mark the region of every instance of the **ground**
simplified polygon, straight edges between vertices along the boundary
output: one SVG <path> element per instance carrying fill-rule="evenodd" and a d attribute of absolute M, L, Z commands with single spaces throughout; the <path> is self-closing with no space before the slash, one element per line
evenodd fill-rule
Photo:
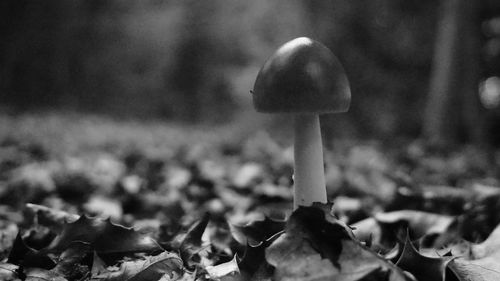
<path fill-rule="evenodd" d="M 291 146 L 276 140 L 264 131 L 246 134 L 230 126 L 211 128 L 150 121 L 114 120 L 106 117 L 62 114 L 0 116 L 0 275 L 2 280 L 373 280 L 500 280 L 500 270 L 500 211 L 499 154 L 468 146 L 440 149 L 431 148 L 416 140 L 387 143 L 372 141 L 336 140 L 326 143 L 325 162 L 327 189 L 331 203 L 299 209 L 292 213 L 293 158 Z"/>

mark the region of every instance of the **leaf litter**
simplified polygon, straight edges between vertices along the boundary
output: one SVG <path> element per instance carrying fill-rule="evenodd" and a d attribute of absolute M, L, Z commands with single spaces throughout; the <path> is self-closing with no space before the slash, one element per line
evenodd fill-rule
<path fill-rule="evenodd" d="M 0 142 L 0 153 L 7 156 L 0 159 L 0 280 L 9 280 L 333 280 L 360 281 L 375 280 L 500 281 L 500 192 L 497 168 L 475 156 L 472 147 L 437 153 L 417 141 L 397 148 L 368 144 L 334 144 L 334 150 L 326 152 L 327 190 L 334 204 L 317 204 L 291 212 L 291 173 L 290 148 L 279 144 L 266 134 L 260 134 L 238 141 L 175 129 L 176 134 L 184 135 L 171 140 L 168 148 L 118 136 L 106 138 L 107 145 L 86 146 L 87 140 L 74 140 L 75 147 L 61 149 L 56 140 L 49 141 L 42 135 L 8 136 L 9 141 Z M 44 151 L 43 157 L 24 148 L 29 142 Z M 162 138 L 171 135 L 163 131 Z"/>

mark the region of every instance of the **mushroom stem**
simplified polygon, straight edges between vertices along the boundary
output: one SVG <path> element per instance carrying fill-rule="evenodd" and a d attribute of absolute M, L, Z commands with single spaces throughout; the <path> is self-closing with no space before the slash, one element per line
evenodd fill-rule
<path fill-rule="evenodd" d="M 294 176 L 294 210 L 301 206 L 310 206 L 315 202 L 327 203 L 327 197 L 324 174 L 324 168 L 321 133 L 318 114 L 295 114 L 294 131 L 295 135 L 294 156 L 295 167 Z"/>

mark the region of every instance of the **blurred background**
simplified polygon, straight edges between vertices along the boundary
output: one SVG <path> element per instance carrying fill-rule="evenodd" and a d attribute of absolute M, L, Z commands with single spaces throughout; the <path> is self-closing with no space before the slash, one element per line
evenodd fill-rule
<path fill-rule="evenodd" d="M 9 115 L 48 111 L 90 113 L 120 118 L 148 120 L 165 120 L 182 124 L 222 125 L 229 122 L 254 129 L 262 125 L 272 127 L 280 124 L 280 116 L 273 118 L 254 112 L 249 92 L 261 65 L 280 45 L 296 37 L 307 36 L 322 42 L 332 49 L 344 66 L 351 84 L 353 98 L 350 113 L 325 116 L 322 122 L 326 136 L 365 138 L 421 137 L 436 143 L 467 142 L 494 145 L 500 144 L 500 2 L 493 0 L 472 1 L 462 0 L 393 0 L 356 1 L 348 0 L 286 0 L 178 1 L 143 0 L 139 1 L 107 0 L 65 1 L 5 0 L 0 3 L 0 109 Z"/>
<path fill-rule="evenodd" d="M 399 234 L 425 236 L 419 244 L 426 253 L 441 253 L 444 245 L 460 252 L 477 252 L 491 242 L 480 244 L 500 223 L 500 0 L 13 0 L 0 0 L 0 276 L 20 275 L 8 279 L 45 280 L 120 280 L 122 274 L 146 277 L 150 272 L 133 273 L 144 262 L 171 269 L 176 263 L 170 254 L 179 253 L 187 270 L 199 276 L 184 275 L 183 280 L 208 280 L 208 266 L 225 262 L 238 263 L 243 273 L 269 281 L 271 272 L 287 277 L 288 271 L 261 263 L 292 209 L 294 161 L 292 118 L 286 115 L 256 113 L 250 92 L 262 64 L 285 42 L 304 35 L 327 45 L 342 63 L 350 82 L 352 101 L 349 112 L 321 116 L 326 190 L 337 217 L 349 224 L 366 219 L 360 239 L 390 257 Z M 333 248 L 322 231 L 340 230 L 324 221 L 302 228 L 302 214 L 286 228 L 315 238 L 285 254 L 292 258 L 304 254 L 313 266 L 324 269 L 329 262 L 314 253 L 318 245 L 336 250 L 322 255 L 340 265 L 337 241 Z M 496 250 L 484 256 L 453 257 L 452 273 L 479 271 L 475 276 L 487 278 L 500 259 L 500 251 Z M 124 258 L 142 247 L 149 237 L 112 227 L 99 218 L 110 218 L 112 222 L 149 232 L 170 253 L 161 261 L 147 258 L 149 252 Z M 386 277 L 385 269 L 372 272 L 341 275 L 365 280 Z M 399 264 L 404 270 L 426 266 L 412 263 L 400 254 Z M 73 226 L 78 214 L 94 215 Z M 122 258 L 121 267 L 103 256 Z M 343 257 L 360 254 L 358 246 Z M 118 234 L 129 243 L 123 247 L 123 239 L 110 240 Z M 346 241 L 344 249 L 359 244 Z M 230 238 L 237 232 L 242 232 L 241 239 Z M 141 240 L 139 247 L 127 241 Z M 304 274 L 299 266 L 292 271 Z M 98 262 L 97 255 L 109 264 Z M 228 280 L 234 276 L 216 276 Z M 337 232 L 335 237 L 348 237 Z"/>

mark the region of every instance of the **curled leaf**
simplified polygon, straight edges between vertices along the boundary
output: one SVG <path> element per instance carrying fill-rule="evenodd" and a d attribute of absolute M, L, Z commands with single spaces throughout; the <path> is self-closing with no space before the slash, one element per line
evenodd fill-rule
<path fill-rule="evenodd" d="M 282 220 L 275 220 L 267 216 L 262 220 L 253 221 L 247 224 L 242 226 L 234 225 L 231 226 L 233 235 L 237 241 L 243 244 L 250 243 L 254 245 L 266 240 L 284 229 L 286 222 Z"/>
<path fill-rule="evenodd" d="M 397 262 L 396 265 L 405 270 L 409 272 L 419 280 L 438 281 L 444 281 L 445 279 L 446 268 L 448 264 L 452 259 L 451 257 L 431 257 L 425 256 L 418 252 L 410 240 L 408 234 L 407 236 L 402 253 Z"/>
<path fill-rule="evenodd" d="M 495 229 L 483 243 L 472 245 L 470 245 L 469 251 L 464 255 L 453 260 L 449 265 L 450 269 L 453 271 L 460 281 L 493 281 L 500 280 L 500 225 L 495 228 Z"/>
<path fill-rule="evenodd" d="M 7 262 L 25 267 L 33 267 L 47 269 L 52 269 L 55 265 L 54 261 L 47 255 L 42 251 L 38 251 L 26 245 L 19 232 L 14 242 L 13 248 L 11 250 Z"/>
<path fill-rule="evenodd" d="M 225 263 L 220 264 L 215 266 L 207 266 L 206 269 L 207 273 L 209 274 L 211 278 L 216 279 L 229 279 L 234 278 L 240 274 L 240 272 L 237 261 L 236 254 L 233 259 Z"/>

